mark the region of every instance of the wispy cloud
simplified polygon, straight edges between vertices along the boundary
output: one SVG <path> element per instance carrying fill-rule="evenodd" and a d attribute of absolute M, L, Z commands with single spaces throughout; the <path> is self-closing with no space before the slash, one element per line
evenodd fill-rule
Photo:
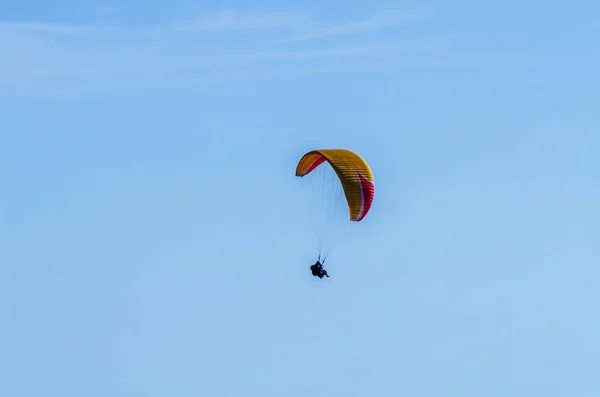
<path fill-rule="evenodd" d="M 3 61 L 0 65 L 0 91 L 11 88 L 39 86 L 60 81 L 66 84 L 81 84 L 87 81 L 97 83 L 105 80 L 163 78 L 177 74 L 198 72 L 204 75 L 211 69 L 216 75 L 226 68 L 242 70 L 250 64 L 291 62 L 338 58 L 350 59 L 397 51 L 406 51 L 406 45 L 398 45 L 398 37 L 388 42 L 360 42 L 360 36 L 350 43 L 342 41 L 312 48 L 297 48 L 291 40 L 288 46 L 274 45 L 275 41 L 291 33 L 304 41 L 330 36 L 340 38 L 352 32 L 364 31 L 382 24 L 379 18 L 324 27 L 319 27 L 308 14 L 297 12 L 245 12 L 225 11 L 212 14 L 206 14 L 187 22 L 168 23 L 158 26 L 133 27 L 96 25 L 75 25 L 24 21 L 0 23 L 0 51 L 3 55 Z M 219 41 L 218 31 L 239 31 L 239 35 L 226 35 Z M 207 37 L 206 32 L 216 33 Z"/>
<path fill-rule="evenodd" d="M 7 31 L 18 32 L 40 33 L 43 34 L 68 34 L 66 35 L 80 34 L 90 30 L 89 26 L 68 25 L 52 23 L 26 22 L 7 22 L 3 23 L 0 23 L 0 32 L 6 33 Z"/>
<path fill-rule="evenodd" d="M 47 87 L 55 89 L 94 87 L 96 91 L 138 82 L 147 87 L 155 82 L 157 86 L 164 86 L 166 81 L 174 81 L 180 87 L 185 79 L 197 81 L 223 81 L 225 76 L 246 76 L 253 71 L 267 75 L 275 70 L 279 72 L 290 70 L 297 66 L 305 67 L 309 63 L 318 68 L 317 62 L 326 62 L 329 69 L 334 68 L 336 59 L 340 67 L 351 68 L 356 64 L 406 61 L 413 55 L 435 50 L 436 40 L 432 38 L 407 37 L 405 33 L 392 29 L 386 33 L 381 29 L 419 20 L 415 14 L 383 14 L 355 21 L 326 24 L 318 23 L 307 14 L 290 12 L 244 12 L 226 11 L 202 16 L 187 22 L 168 23 L 156 26 L 135 27 L 100 25 L 77 25 L 31 22 L 0 22 L 0 51 L 3 60 L 0 64 L 0 94 L 20 92 L 34 93 Z M 378 29 L 383 33 L 374 38 L 368 34 Z M 220 36 L 219 32 L 226 30 L 230 33 Z"/>
<path fill-rule="evenodd" d="M 192 22 L 172 24 L 172 29 L 182 31 L 194 31 L 199 32 L 215 30 L 260 30 L 283 29 L 295 29 L 309 26 L 310 18 L 307 14 L 298 12 L 248 12 L 224 11 L 216 13 L 203 15 Z"/>
<path fill-rule="evenodd" d="M 422 15 L 413 13 L 400 14 L 394 13 L 385 13 L 387 14 L 376 15 L 366 19 L 342 23 L 315 29 L 304 34 L 288 38 L 281 41 L 282 43 L 286 43 L 308 41 L 322 39 L 330 37 L 359 33 L 371 30 L 382 29 L 388 27 L 409 23 L 413 23 L 422 20 Z"/>

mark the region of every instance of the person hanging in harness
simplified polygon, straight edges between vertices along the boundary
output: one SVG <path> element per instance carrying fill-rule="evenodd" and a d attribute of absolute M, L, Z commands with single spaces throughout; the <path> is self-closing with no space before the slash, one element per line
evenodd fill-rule
<path fill-rule="evenodd" d="M 323 267 L 323 266 L 320 261 L 319 259 L 316 263 L 309 267 L 313 276 L 319 277 L 321 279 L 324 277 L 330 277 L 327 272 Z"/>

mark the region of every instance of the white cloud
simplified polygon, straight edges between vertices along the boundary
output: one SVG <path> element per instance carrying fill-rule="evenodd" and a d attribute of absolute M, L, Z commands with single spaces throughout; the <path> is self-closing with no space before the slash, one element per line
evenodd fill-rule
<path fill-rule="evenodd" d="M 190 23 L 173 24 L 173 29 L 183 31 L 199 31 L 197 32 L 216 30 L 257 30 L 280 29 L 295 29 L 308 26 L 310 19 L 308 15 L 304 13 L 294 12 L 246 12 L 225 11 L 202 16 L 195 21 Z"/>
<path fill-rule="evenodd" d="M 317 29 L 307 14 L 290 12 L 246 12 L 228 11 L 202 16 L 193 23 L 178 23 L 136 28 L 100 25 L 76 25 L 32 22 L 0 23 L 0 52 L 4 55 L 0 66 L 0 92 L 45 86 L 92 84 L 97 86 L 109 81 L 116 82 L 128 79 L 148 81 L 154 78 L 162 81 L 169 75 L 200 73 L 205 76 L 212 73 L 216 76 L 226 68 L 242 72 L 249 64 L 312 61 L 322 58 L 359 58 L 407 49 L 394 38 L 390 43 L 372 42 L 331 43 L 327 47 L 295 48 L 293 43 L 283 47 L 272 45 L 286 31 L 302 31 L 306 37 L 315 38 L 329 36 L 341 37 L 346 33 L 364 31 L 381 24 L 379 19 L 337 25 L 329 28 Z M 205 32 L 217 33 L 221 30 L 238 30 L 241 34 L 237 37 L 229 35 L 223 40 L 213 34 L 207 39 Z"/>
<path fill-rule="evenodd" d="M 7 31 L 18 32 L 40 33 L 43 34 L 66 34 L 70 35 L 79 34 L 89 31 L 89 27 L 84 26 L 49 23 L 29 22 L 9 22 L 0 24 L 0 32 L 6 33 Z"/>
<path fill-rule="evenodd" d="M 331 37 L 345 35 L 394 26 L 402 24 L 411 23 L 422 20 L 422 18 L 419 14 L 409 13 L 404 14 L 392 13 L 383 13 L 366 19 L 338 24 L 322 28 L 316 29 L 305 34 L 282 40 L 282 43 L 298 42 L 316 40 Z"/>
<path fill-rule="evenodd" d="M 194 23 L 178 23 L 135 28 L 122 26 L 94 25 L 77 25 L 29 22 L 0 23 L 0 95 L 20 93 L 25 95 L 48 90 L 63 90 L 86 91 L 81 87 L 94 87 L 93 92 L 104 91 L 114 87 L 143 85 L 144 87 L 169 85 L 168 80 L 185 87 L 184 80 L 208 82 L 226 80 L 228 76 L 245 76 L 249 72 L 268 74 L 276 70 L 278 74 L 298 66 L 305 67 L 310 63 L 318 70 L 320 62 L 326 62 L 329 70 L 336 67 L 351 68 L 355 65 L 371 62 L 378 67 L 384 63 L 410 62 L 411 56 L 417 54 L 420 62 L 428 51 L 434 51 L 440 42 L 429 38 L 411 38 L 393 30 L 375 39 L 368 39 L 367 31 L 420 20 L 415 14 L 385 14 L 357 21 L 335 24 L 320 29 L 307 14 L 299 13 L 258 12 L 244 13 L 229 11 L 199 17 Z M 239 31 L 239 35 L 226 34 L 220 41 L 220 30 Z M 329 38 L 326 44 L 318 44 L 323 38 Z M 439 62 L 439 58 L 431 56 L 432 60 Z"/>

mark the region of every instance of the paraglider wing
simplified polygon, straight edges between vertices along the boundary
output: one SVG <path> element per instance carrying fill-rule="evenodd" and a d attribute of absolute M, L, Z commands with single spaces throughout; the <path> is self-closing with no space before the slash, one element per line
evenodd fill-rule
<path fill-rule="evenodd" d="M 370 209 L 374 198 L 374 180 L 372 172 L 366 161 L 359 155 L 351 151 L 344 149 L 325 149 L 321 150 L 314 150 L 307 153 L 300 159 L 296 169 L 296 176 L 303 177 L 307 175 L 324 162 L 327 161 L 335 171 L 342 185 L 348 206 L 351 221 L 359 222 L 366 216 Z"/>

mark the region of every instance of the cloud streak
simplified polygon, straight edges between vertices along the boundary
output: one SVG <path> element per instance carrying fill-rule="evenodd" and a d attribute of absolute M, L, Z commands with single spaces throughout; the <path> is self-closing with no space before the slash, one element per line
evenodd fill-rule
<path fill-rule="evenodd" d="M 234 11 L 224 11 L 216 13 L 204 15 L 199 18 L 195 21 L 190 23 L 180 23 L 172 25 L 172 28 L 177 31 L 181 31 L 202 32 L 218 30 L 257 30 L 296 29 L 309 26 L 310 20 L 308 14 L 297 12 L 247 12 L 243 13 Z"/>
<path fill-rule="evenodd" d="M 310 41 L 315 40 L 364 32 L 372 30 L 376 30 L 408 23 L 414 23 L 422 20 L 422 16 L 417 14 L 409 13 L 404 14 L 388 13 L 386 14 L 376 15 L 367 19 L 343 23 L 312 30 L 312 31 L 305 34 L 282 40 L 281 43 L 286 43 Z"/>
<path fill-rule="evenodd" d="M 325 37 L 341 38 L 350 33 L 363 32 L 382 25 L 378 18 L 318 28 L 308 14 L 295 12 L 247 12 L 224 11 L 218 13 L 202 15 L 192 22 L 180 22 L 156 26 L 135 27 L 96 25 L 77 25 L 31 22 L 18 22 L 0 23 L 0 48 L 4 61 L 0 65 L 0 91 L 8 88 L 17 89 L 61 81 L 65 84 L 80 84 L 86 81 L 116 80 L 124 78 L 147 79 L 153 76 L 163 78 L 168 74 L 199 72 L 205 74 L 211 69 L 216 74 L 223 72 L 225 68 L 242 70 L 250 64 L 292 62 L 339 58 L 360 58 L 406 50 L 406 44 L 399 44 L 397 38 L 388 43 L 380 41 L 347 42 L 341 41 L 311 48 L 294 48 L 294 40 L 283 46 L 273 43 L 292 31 L 302 41 L 313 41 Z M 219 31 L 232 31 L 238 35 L 228 35 L 219 40 Z"/>
<path fill-rule="evenodd" d="M 35 94 L 35 90 L 73 88 L 78 91 L 82 86 L 105 87 L 117 87 L 142 82 L 144 86 L 151 86 L 153 81 L 163 86 L 170 80 L 181 86 L 183 80 L 223 81 L 225 76 L 245 76 L 249 73 L 261 73 L 266 76 L 276 69 L 278 73 L 311 64 L 318 69 L 318 63 L 327 62 L 326 68 L 333 69 L 337 59 L 339 67 L 352 68 L 354 63 L 398 63 L 399 58 L 405 63 L 416 56 L 421 61 L 428 51 L 434 51 L 440 43 L 431 38 L 404 37 L 401 32 L 384 29 L 420 19 L 414 15 L 383 14 L 371 18 L 328 25 L 321 27 L 307 14 L 290 12 L 259 12 L 243 13 L 232 11 L 203 15 L 191 22 L 139 27 L 96 25 L 76 25 L 32 22 L 0 23 L 0 52 L 4 55 L 0 66 L 0 95 L 17 92 Z M 378 31 L 378 36 L 374 38 L 367 33 Z"/>
<path fill-rule="evenodd" d="M 18 32 L 23 32 L 43 34 L 71 35 L 80 34 L 90 30 L 89 27 L 73 25 L 65 25 L 53 23 L 25 22 L 10 22 L 6 23 L 0 23 L 0 32 L 6 33 L 7 31 Z"/>

